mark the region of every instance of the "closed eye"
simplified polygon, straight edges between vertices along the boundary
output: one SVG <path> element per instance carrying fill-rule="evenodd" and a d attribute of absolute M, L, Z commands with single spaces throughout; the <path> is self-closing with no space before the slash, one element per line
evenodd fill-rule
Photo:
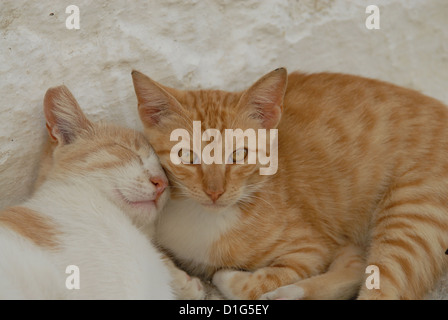
<path fill-rule="evenodd" d="M 114 145 L 122 148 L 133 154 L 135 156 L 136 156 L 142 166 L 144 165 L 144 163 L 141 156 L 133 150 L 131 149 L 130 148 L 118 143 L 114 143 Z"/>

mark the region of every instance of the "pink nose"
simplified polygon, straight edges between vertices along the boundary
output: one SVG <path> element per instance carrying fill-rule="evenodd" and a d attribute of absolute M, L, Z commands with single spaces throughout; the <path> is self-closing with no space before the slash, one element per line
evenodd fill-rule
<path fill-rule="evenodd" d="M 163 192 L 167 186 L 168 184 L 167 180 L 161 177 L 155 176 L 156 177 L 151 177 L 150 180 L 152 182 L 156 189 L 156 200 L 158 199 Z"/>
<path fill-rule="evenodd" d="M 206 190 L 206 192 L 213 202 L 216 202 L 219 197 L 224 193 L 224 190 L 220 190 L 216 191 L 215 190 L 211 191 L 212 190 Z"/>

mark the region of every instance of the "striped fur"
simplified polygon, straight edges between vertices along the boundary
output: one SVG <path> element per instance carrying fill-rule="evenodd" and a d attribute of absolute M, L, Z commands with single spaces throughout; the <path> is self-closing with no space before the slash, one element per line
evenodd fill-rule
<path fill-rule="evenodd" d="M 227 298 L 344 299 L 357 296 L 361 299 L 421 299 L 430 290 L 441 274 L 447 270 L 448 224 L 448 110 L 442 103 L 417 92 L 380 81 L 342 74 L 322 73 L 314 74 L 292 73 L 288 77 L 285 96 L 280 82 L 286 83 L 277 70 L 262 78 L 272 90 L 259 90 L 260 81 L 246 91 L 234 93 L 214 90 L 182 91 L 162 86 L 138 72 L 132 73 L 146 135 L 157 152 L 173 186 L 173 201 L 158 223 L 158 241 L 191 271 L 211 278 Z M 202 129 L 264 128 L 267 124 L 250 115 L 255 105 L 245 100 L 246 95 L 260 96 L 258 107 L 268 100 L 277 101 L 279 94 L 283 98 L 281 119 L 277 127 L 279 131 L 279 170 L 274 176 L 259 176 L 256 165 L 175 165 L 170 162 L 169 152 L 174 143 L 169 141 L 170 132 L 178 127 L 190 130 L 193 120 L 202 121 Z M 380 272 L 380 289 L 366 289 L 364 269 L 369 265 L 378 265 Z M 215 203 L 206 195 L 210 186 L 221 187 L 224 192 Z M 272 116 L 270 109 L 260 117 Z"/>

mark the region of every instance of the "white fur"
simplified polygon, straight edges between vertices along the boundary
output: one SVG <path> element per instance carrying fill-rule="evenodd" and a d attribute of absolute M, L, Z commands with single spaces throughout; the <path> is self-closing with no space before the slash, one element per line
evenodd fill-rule
<path fill-rule="evenodd" d="M 65 279 L 52 261 L 48 252 L 41 250 L 28 240 L 20 236 L 16 233 L 6 228 L 0 226 L 0 300 L 9 299 L 60 299 L 64 297 L 65 291 L 61 289 L 61 284 L 64 285 Z"/>
<path fill-rule="evenodd" d="M 305 292 L 303 288 L 294 284 L 290 284 L 292 285 L 287 285 L 276 289 L 270 292 L 264 294 L 258 299 L 261 300 L 299 300 L 304 298 L 305 294 Z"/>
<path fill-rule="evenodd" d="M 25 203 L 24 206 L 53 218 L 60 227 L 61 235 L 57 237 L 61 243 L 60 248 L 54 251 L 38 247 L 19 235 L 4 229 L 0 229 L 0 250 L 2 257 L 0 264 L 0 298 L 35 298 L 39 299 L 54 298 L 83 299 L 173 299 L 170 285 L 171 277 L 161 259 L 161 255 L 123 212 L 89 184 L 71 180 L 67 185 L 50 181 L 43 185 L 35 198 Z M 80 289 L 68 290 L 65 286 L 65 281 L 68 276 L 65 272 L 67 265 L 77 265 L 80 270 Z"/>
<path fill-rule="evenodd" d="M 176 200 L 172 199 L 165 207 L 157 222 L 156 235 L 157 241 L 164 247 L 168 249 L 179 259 L 183 261 L 192 263 L 194 267 L 200 268 L 201 266 L 212 264 L 209 260 L 211 245 L 216 241 L 237 222 L 241 212 L 236 206 L 219 211 L 208 209 L 203 206 L 194 200 L 188 199 Z"/>
<path fill-rule="evenodd" d="M 250 274 L 250 272 L 245 271 L 231 270 L 227 269 L 224 269 L 217 271 L 213 276 L 212 282 L 220 291 L 223 295 L 229 299 L 234 300 L 236 300 L 240 298 L 234 294 L 229 285 L 231 282 L 232 278 L 240 274 Z"/>
<path fill-rule="evenodd" d="M 261 296 L 259 300 L 298 300 L 303 299 L 304 296 L 305 298 L 305 290 L 301 287 L 294 284 L 289 284 L 291 285 L 284 286 L 276 289 L 270 292 L 266 293 Z"/>

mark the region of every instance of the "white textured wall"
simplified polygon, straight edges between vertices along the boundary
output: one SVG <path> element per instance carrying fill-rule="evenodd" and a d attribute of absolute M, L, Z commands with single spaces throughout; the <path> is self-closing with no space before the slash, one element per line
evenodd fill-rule
<path fill-rule="evenodd" d="M 28 195 L 31 183 L 35 177 L 38 154 L 46 135 L 42 110 L 42 98 L 47 88 L 64 83 L 71 89 L 86 112 L 94 119 L 106 119 L 131 127 L 140 128 L 130 74 L 131 69 L 135 68 L 168 85 L 184 88 L 218 88 L 232 90 L 244 88 L 261 75 L 279 66 L 308 71 L 338 71 L 378 78 L 416 89 L 448 103 L 448 0 L 377 0 L 363 1 L 323 0 L 319 1 L 267 0 L 238 0 L 100 1 L 71 0 L 67 1 L 42 1 L 1 0 L 0 8 L 0 208 L 18 202 Z M 367 30 L 364 25 L 366 17 L 365 9 L 368 4 L 377 4 L 381 11 L 381 30 Z M 79 6 L 81 17 L 80 30 L 67 30 L 65 7 L 71 4 Z"/>
<path fill-rule="evenodd" d="M 70 88 L 88 114 L 94 119 L 106 119 L 136 128 L 140 128 L 130 74 L 131 69 L 135 68 L 166 84 L 182 88 L 220 88 L 229 90 L 242 89 L 263 74 L 279 66 L 285 66 L 290 70 L 323 71 L 327 70 L 351 73 L 378 78 L 420 90 L 448 103 L 448 0 L 424 0 L 352 1 L 232 0 L 196 1 L 192 0 L 148 1 L 8 1 L 1 0 L 0 7 L 0 207 L 12 204 L 27 196 L 30 185 L 35 176 L 36 158 L 45 136 L 42 99 L 47 88 L 64 83 Z M 367 30 L 365 26 L 366 6 L 373 3 L 379 5 L 381 16 L 381 30 Z M 64 10 L 71 3 L 80 8 L 80 30 L 68 30 L 65 26 L 67 15 Z"/>

